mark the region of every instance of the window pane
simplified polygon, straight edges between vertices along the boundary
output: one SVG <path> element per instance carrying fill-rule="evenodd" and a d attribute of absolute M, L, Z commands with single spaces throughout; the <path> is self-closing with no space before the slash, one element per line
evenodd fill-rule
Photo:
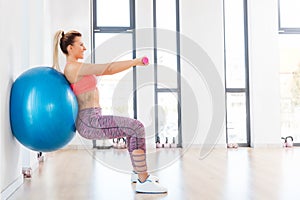
<path fill-rule="evenodd" d="M 177 145 L 178 129 L 178 111 L 177 107 L 178 105 L 177 94 L 173 93 L 158 93 L 158 130 L 161 144 L 162 143 L 166 143 L 166 140 L 168 140 L 168 144 L 173 143 L 173 139 L 174 140 Z"/>
<path fill-rule="evenodd" d="M 280 43 L 280 72 L 281 110 L 281 133 L 283 137 L 288 136 L 293 136 L 295 142 L 300 143 L 300 123 L 299 125 L 300 117 L 300 35 L 296 34 L 280 34 L 279 39 Z"/>
<path fill-rule="evenodd" d="M 300 1 L 298 0 L 280 0 L 280 24 L 281 28 L 300 28 L 300 20 L 299 22 L 300 16 L 300 11 L 299 13 L 300 7 Z"/>
<path fill-rule="evenodd" d="M 132 34 L 126 33 L 99 33 L 95 34 L 95 49 L 94 51 L 96 64 L 98 62 L 110 62 L 114 59 L 116 59 L 121 56 L 126 54 L 127 53 L 132 51 L 133 47 Z M 123 51 L 125 52 L 120 52 Z"/>
<path fill-rule="evenodd" d="M 114 26 L 119 27 L 130 27 L 130 0 L 98 0 L 97 3 L 97 26 L 106 26 L 110 27 Z"/>
<path fill-rule="evenodd" d="M 110 76 L 102 76 L 98 77 L 98 86 L 100 93 L 100 97 L 101 101 L 100 104 L 102 108 L 103 114 L 108 115 L 112 114 L 116 115 L 120 115 L 133 117 L 133 96 L 123 95 L 122 94 L 126 94 L 133 92 L 133 80 L 132 71 L 127 70 Z M 122 60 L 127 60 L 133 58 L 132 51 L 130 51 L 121 55 L 115 55 L 110 52 L 114 49 L 110 49 L 105 52 L 101 52 L 100 49 L 103 50 L 103 48 L 96 49 L 109 39 L 119 34 L 111 34 L 99 33 L 95 35 L 95 63 L 105 63 L 113 61 Z M 122 45 L 128 44 L 128 49 L 132 49 L 132 34 L 124 34 L 124 40 Z M 118 91 L 122 90 L 123 92 L 120 94 L 118 94 L 118 99 L 117 103 L 113 105 L 113 97 L 116 91 L 116 87 L 118 87 Z"/>
<path fill-rule="evenodd" d="M 156 10 L 157 28 L 173 30 L 174 31 L 176 31 L 176 0 L 157 0 L 156 3 Z"/>
<path fill-rule="evenodd" d="M 226 62 L 226 80 L 227 88 L 245 88 L 245 46 L 244 23 L 243 0 L 234 1 L 228 0 L 224 2 L 225 10 L 225 40 Z"/>
<path fill-rule="evenodd" d="M 119 34 L 117 33 L 97 33 L 99 34 L 95 34 L 95 48 L 97 51 L 97 47 L 101 45 L 105 42 L 112 38 L 117 36 Z"/>
<path fill-rule="evenodd" d="M 177 40 L 176 29 L 175 22 L 176 24 L 175 5 L 175 0 L 172 0 L 172 4 L 169 0 L 170 6 L 165 8 L 168 4 L 162 3 L 165 1 L 157 1 L 158 5 L 157 8 L 162 6 L 164 13 L 160 13 L 157 17 L 157 22 L 162 21 L 161 28 L 166 28 L 174 30 L 173 34 L 168 34 L 167 38 L 163 31 L 157 31 L 157 65 L 158 63 L 157 74 L 158 82 L 164 85 L 169 88 L 177 88 Z M 168 9 L 168 13 L 167 17 L 165 17 L 165 9 Z M 168 49 L 165 49 L 167 40 L 168 45 Z M 164 22 L 165 18 L 167 18 L 167 21 Z M 158 85 L 158 87 L 164 87 L 159 85 Z"/>
<path fill-rule="evenodd" d="M 177 59 L 176 55 L 168 53 L 169 52 L 158 51 L 157 56 L 158 54 L 157 64 L 158 62 L 157 68 L 157 72 L 158 88 L 177 88 Z"/>
<path fill-rule="evenodd" d="M 246 132 L 247 134 L 246 127 L 246 107 L 245 102 L 246 100 L 245 93 L 227 93 L 227 125 L 228 139 L 228 143 L 247 143 Z"/>

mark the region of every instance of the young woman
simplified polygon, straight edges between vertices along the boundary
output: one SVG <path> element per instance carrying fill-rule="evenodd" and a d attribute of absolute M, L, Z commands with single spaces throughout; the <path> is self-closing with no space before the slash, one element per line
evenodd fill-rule
<path fill-rule="evenodd" d="M 134 171 L 131 178 L 132 182 L 136 182 L 136 192 L 149 193 L 164 193 L 168 190 L 158 183 L 158 178 L 148 174 L 146 161 L 145 132 L 143 124 L 137 120 L 125 117 L 113 116 L 106 116 L 101 114 L 101 108 L 99 102 L 99 92 L 97 86 L 97 81 L 96 76 L 107 75 L 112 75 L 138 65 L 142 66 L 146 65 L 142 62 L 142 58 L 138 58 L 131 60 L 121 61 L 104 64 L 92 64 L 79 62 L 79 59 L 84 59 L 84 52 L 86 49 L 82 41 L 81 33 L 74 31 L 66 32 L 59 30 L 54 37 L 54 44 L 53 67 L 59 71 L 61 71 L 58 63 L 58 48 L 60 47 L 61 50 L 66 56 L 67 63 L 64 69 L 64 74 L 70 83 L 71 87 L 77 98 L 79 107 L 79 110 L 76 123 L 76 128 L 80 135 L 85 138 L 94 140 L 101 139 L 109 139 L 126 137 L 128 142 L 128 148 Z"/>

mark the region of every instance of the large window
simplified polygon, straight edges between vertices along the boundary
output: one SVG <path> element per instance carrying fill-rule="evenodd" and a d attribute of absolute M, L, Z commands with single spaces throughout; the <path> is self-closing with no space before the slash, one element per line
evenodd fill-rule
<path fill-rule="evenodd" d="M 228 0 L 224 0 L 225 46 L 225 55 L 226 97 L 226 105 L 227 113 L 226 117 L 227 125 L 227 143 L 237 143 L 241 146 L 250 146 L 249 114 L 249 106 L 248 73 L 247 30 L 247 0 L 238 0 L 234 1 Z"/>
<path fill-rule="evenodd" d="M 118 60 L 131 59 L 135 57 L 134 46 L 134 32 L 131 31 L 134 29 L 134 0 L 93 0 L 93 62 L 98 63 L 102 63 L 109 62 L 113 60 Z M 98 82 L 98 86 L 102 92 L 101 93 L 101 104 L 104 114 L 113 114 L 112 104 L 113 92 L 118 83 L 127 72 L 122 72 L 110 77 L 100 76 L 101 81 Z M 117 48 L 112 46 L 108 47 L 104 53 L 101 45 L 105 45 L 105 42 L 117 37 L 120 42 L 121 47 L 128 50 L 126 53 L 122 52 L 122 55 L 114 55 L 113 51 L 109 51 L 112 53 L 107 53 L 110 49 Z M 128 100 L 126 98 L 123 105 L 117 104 L 118 108 L 113 109 L 126 112 L 129 110 L 132 117 L 136 117 L 136 115 L 134 104 L 128 104 Z M 129 88 L 134 92 L 134 74 L 132 74 L 132 78 L 124 82 L 124 87 Z"/>
<path fill-rule="evenodd" d="M 92 62 L 99 63 L 105 63 L 120 60 L 131 59 L 135 57 L 134 44 L 135 36 L 132 30 L 135 26 L 134 19 L 134 0 L 93 0 L 92 10 L 93 8 L 93 21 L 92 28 L 93 26 L 92 41 Z M 114 92 L 119 82 L 125 75 L 128 76 L 128 72 L 122 72 L 112 76 L 103 76 L 99 77 L 100 81 L 98 81 L 98 87 L 101 91 L 101 105 L 103 114 L 108 115 L 113 114 L 117 111 L 119 115 L 123 114 L 127 117 L 128 113 L 132 118 L 136 118 L 136 93 L 133 94 L 132 99 L 119 99 L 117 105 L 112 105 Z M 131 76 L 122 81 L 123 85 L 121 86 L 135 92 L 135 68 Z M 115 46 L 110 46 L 105 43 L 117 37 L 124 50 L 125 49 L 129 50 L 127 52 L 119 54 L 115 50 Z M 110 146 L 109 141 L 106 145 L 104 141 L 104 146 L 98 146 L 98 148 L 105 148 L 105 146 Z M 96 140 L 93 141 L 93 146 L 96 147 Z M 103 46 L 107 46 L 106 50 Z M 115 51 L 116 54 L 112 53 Z M 114 49 L 114 51 L 109 50 Z"/>
<path fill-rule="evenodd" d="M 296 0 L 279 0 L 279 31 L 280 67 L 280 78 L 281 112 L 281 133 L 282 137 L 291 136 L 294 138 L 294 144 L 299 145 L 300 141 L 300 127 L 299 123 L 300 119 L 300 27 L 299 16 L 300 2 Z"/>
<path fill-rule="evenodd" d="M 225 74 L 226 78 L 227 140 L 228 143 L 238 143 L 242 146 L 250 146 L 249 111 L 248 63 L 247 40 L 247 0 L 240 0 L 234 1 L 224 0 L 225 54 Z M 181 94 L 180 71 L 180 42 L 179 38 L 174 38 L 176 53 L 165 52 L 160 49 L 160 40 L 162 39 L 157 29 L 154 29 L 153 52 L 154 72 L 155 124 L 156 142 L 174 141 L 181 147 Z M 128 45 L 128 49 L 135 49 L 136 38 L 134 28 L 135 30 L 135 4 L 134 0 L 93 0 L 93 42 L 95 50 L 94 57 L 94 61 L 98 62 L 102 62 L 101 52 L 97 52 L 97 46 L 101 45 L 109 38 L 113 37 L 118 34 L 124 34 L 123 43 Z M 153 0 L 153 28 L 163 29 L 167 29 L 176 32 L 180 32 L 179 4 L 179 0 L 165 0 L 163 1 Z M 108 79 L 102 78 L 100 88 L 105 84 L 101 98 L 104 107 L 103 112 L 110 115 L 111 110 L 112 91 L 124 74 L 120 73 L 112 79 Z M 128 80 L 127 85 L 132 88 L 133 93 L 131 106 L 127 102 L 120 106 L 120 110 L 132 110 L 131 117 L 137 118 L 136 72 L 134 68 L 132 75 L 132 79 Z M 161 71 L 160 65 L 165 66 L 172 66 L 172 70 L 179 72 L 173 77 L 171 76 L 165 77 Z M 170 111 L 168 117 L 165 127 L 160 127 L 160 108 Z M 135 58 L 136 51 L 132 51 L 117 59 L 131 58 Z M 166 137 L 163 132 L 166 128 L 171 130 L 172 134 Z M 168 88 L 160 87 L 167 84 Z M 164 13 L 167 9 L 169 14 Z"/>
<path fill-rule="evenodd" d="M 300 11 L 299 13 L 300 7 L 300 1 L 298 0 L 279 0 L 279 31 L 282 33 L 300 33 Z"/>
<path fill-rule="evenodd" d="M 172 53 L 160 50 L 160 40 L 164 40 L 157 29 L 153 29 L 153 53 L 154 57 L 152 61 L 154 65 L 154 77 L 153 88 L 154 92 L 155 122 L 155 130 L 156 142 L 166 143 L 164 142 L 173 143 L 181 147 L 181 121 L 180 64 L 179 51 L 180 47 L 179 38 L 173 38 L 173 42 L 176 47 L 175 53 Z M 135 30 L 135 0 L 93 0 L 93 61 L 98 63 L 108 62 L 112 60 L 105 60 L 104 52 L 97 49 L 99 46 L 103 45 L 111 38 L 115 37 L 122 38 L 119 44 L 125 45 L 129 51 L 121 57 L 116 57 L 117 60 L 130 59 L 136 57 L 136 42 L 138 36 Z M 137 91 L 137 72 L 135 67 L 132 72 L 132 77 L 128 79 L 123 83 L 123 79 L 124 75 L 128 76 L 128 71 L 120 73 L 111 77 L 101 77 L 98 87 L 101 89 L 101 105 L 103 110 L 103 114 L 114 114 L 112 110 L 130 111 L 130 117 L 137 118 Z M 161 1 L 153 0 L 153 28 L 163 29 L 167 29 L 175 32 L 179 32 L 179 0 L 165 0 Z M 124 99 L 124 104 L 118 104 L 119 108 L 115 108 L 112 104 L 113 92 L 121 79 L 124 86 L 132 91 L 132 100 Z M 159 66 L 172 67 L 172 70 L 180 73 L 174 73 L 174 76 L 166 76 Z M 166 115 L 161 115 L 160 110 L 168 111 Z M 159 123 L 164 120 L 164 124 Z M 168 15 L 165 14 L 168 9 Z M 161 119 L 162 116 L 166 119 Z"/>
<path fill-rule="evenodd" d="M 155 108 L 156 110 L 155 114 L 156 124 L 155 128 L 156 136 L 156 142 L 165 143 L 172 143 L 182 148 L 181 110 L 181 98 L 180 65 L 180 42 L 179 37 L 169 38 L 170 42 L 176 45 L 172 53 L 164 51 L 160 48 L 160 40 L 165 40 L 166 38 L 162 37 L 159 31 L 154 30 L 154 42 L 155 84 Z M 179 0 L 153 0 L 153 27 L 159 29 L 166 29 L 174 32 L 180 32 L 179 15 Z M 159 66 L 165 66 L 176 72 L 167 76 Z M 158 108 L 160 107 L 162 110 L 167 111 L 167 115 L 160 115 Z M 160 121 L 165 121 L 161 127 L 160 125 Z M 160 119 L 160 116 L 164 116 L 165 119 Z M 168 14 L 166 16 L 166 10 L 168 10 Z M 166 87 L 161 87 L 161 85 L 168 86 Z"/>

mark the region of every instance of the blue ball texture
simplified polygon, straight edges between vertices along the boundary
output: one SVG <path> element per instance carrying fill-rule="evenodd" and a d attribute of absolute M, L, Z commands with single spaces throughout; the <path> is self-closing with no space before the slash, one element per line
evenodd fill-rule
<path fill-rule="evenodd" d="M 63 74 L 50 67 L 36 67 L 26 71 L 20 75 L 12 85 L 10 100 L 10 121 L 13 134 L 21 144 L 34 151 L 49 152 L 54 151 L 63 147 L 74 137 L 76 131 L 75 124 L 78 111 L 78 105 L 76 97 L 72 91 L 68 82 Z"/>

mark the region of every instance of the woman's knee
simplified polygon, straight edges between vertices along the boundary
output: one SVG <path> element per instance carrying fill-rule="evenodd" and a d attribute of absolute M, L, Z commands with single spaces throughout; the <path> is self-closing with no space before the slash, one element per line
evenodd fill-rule
<path fill-rule="evenodd" d="M 143 123 L 138 120 L 135 120 L 136 127 L 136 131 L 139 137 L 140 137 L 144 138 L 145 136 L 145 128 Z"/>

